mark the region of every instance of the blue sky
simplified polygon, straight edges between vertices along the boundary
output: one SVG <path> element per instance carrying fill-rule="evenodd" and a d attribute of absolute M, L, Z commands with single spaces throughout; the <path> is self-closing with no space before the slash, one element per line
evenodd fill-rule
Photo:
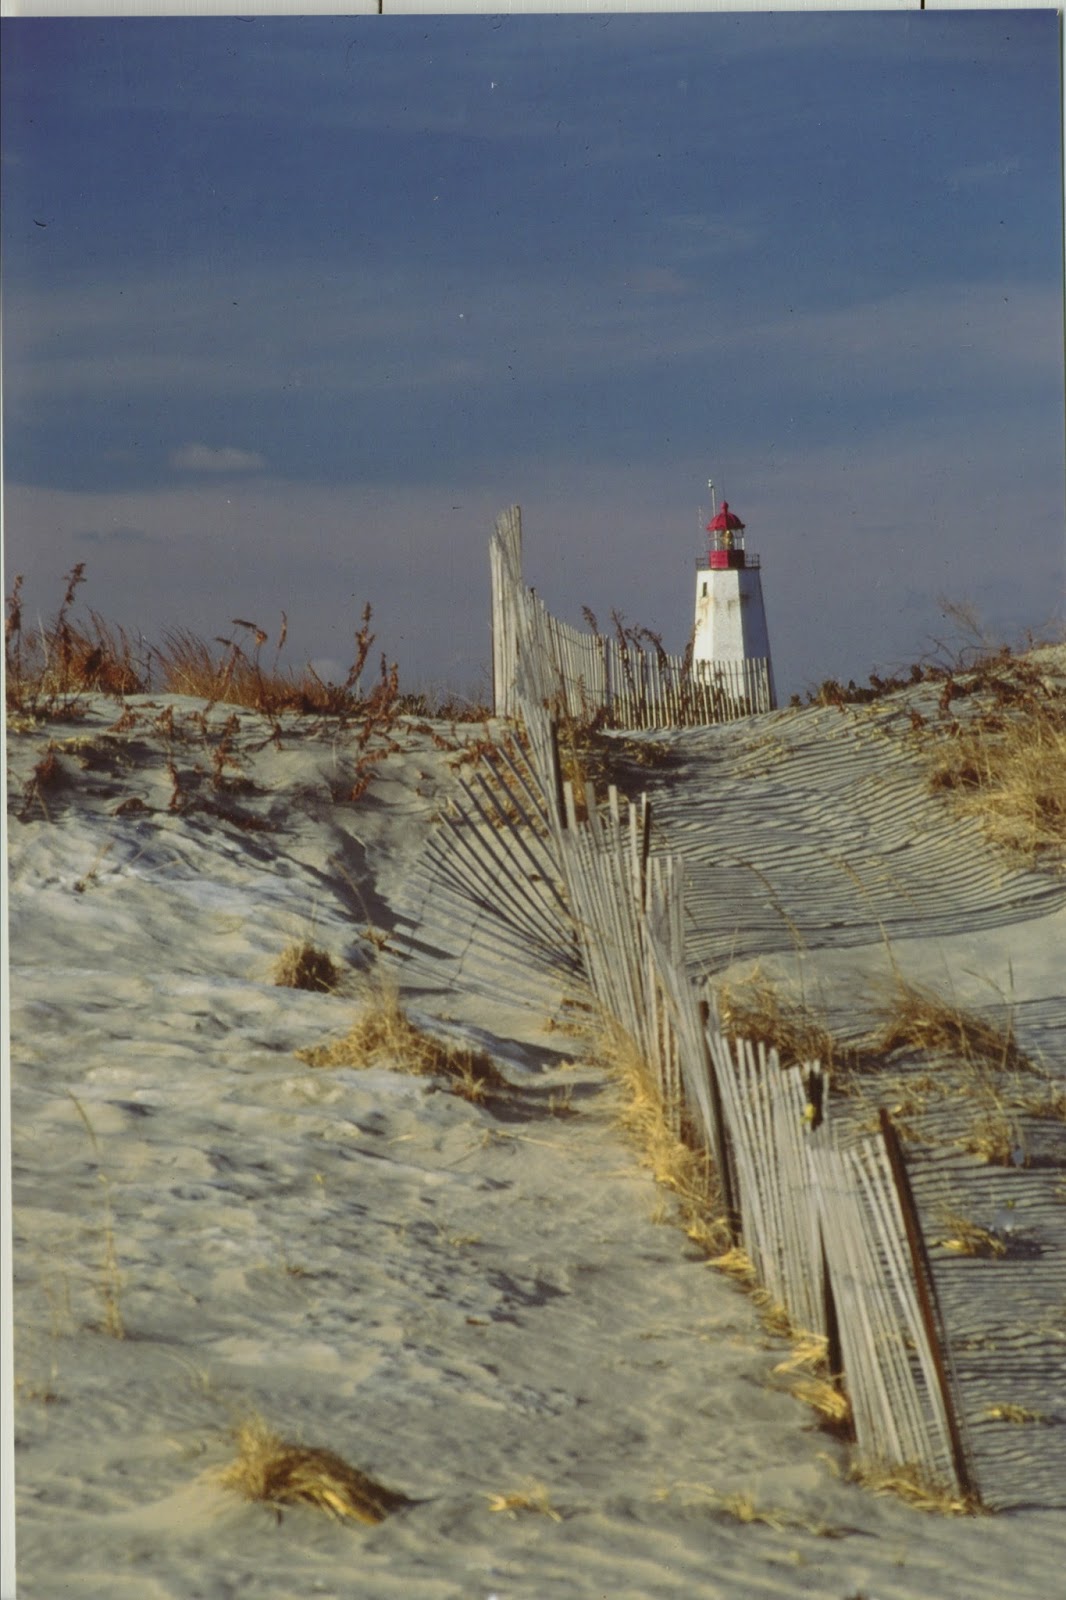
<path fill-rule="evenodd" d="M 483 686 L 489 657 L 487 539 L 496 511 L 516 500 L 524 508 L 527 578 L 562 616 L 619 609 L 684 648 L 710 475 L 740 512 L 759 553 L 779 691 L 911 660 L 946 630 L 937 597 L 974 604 L 995 635 L 1044 626 L 1061 603 L 1064 528 L 1061 60 L 1054 12 L 352 18 L 13 20 L 3 22 L 5 533 L 7 582 L 23 571 L 31 610 L 54 607 L 60 573 L 87 562 L 86 604 L 156 639 L 172 625 L 214 636 L 248 615 L 270 630 L 288 612 L 291 656 L 345 662 L 359 607 L 373 601 L 380 642 L 411 683 Z"/>

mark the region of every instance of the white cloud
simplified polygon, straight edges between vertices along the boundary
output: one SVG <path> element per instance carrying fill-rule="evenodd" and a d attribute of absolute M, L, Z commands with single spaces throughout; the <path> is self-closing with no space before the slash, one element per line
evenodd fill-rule
<path fill-rule="evenodd" d="M 259 453 L 242 450 L 233 446 L 213 447 L 199 443 L 192 443 L 171 452 L 169 459 L 171 467 L 180 471 L 217 474 L 241 473 L 262 470 L 266 464 L 265 460 Z"/>

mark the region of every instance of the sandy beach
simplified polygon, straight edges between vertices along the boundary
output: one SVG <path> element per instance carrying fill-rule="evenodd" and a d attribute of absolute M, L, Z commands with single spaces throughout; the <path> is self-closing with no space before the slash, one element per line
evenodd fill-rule
<path fill-rule="evenodd" d="M 838 1600 L 1046 1600 L 1059 1589 L 1066 1552 L 1066 1514 L 1042 1489 L 1037 1504 L 982 1517 L 933 1517 L 847 1480 L 849 1450 L 786 1390 L 787 1344 L 765 1332 L 751 1300 L 692 1246 L 619 1121 L 619 1088 L 571 1033 L 561 987 L 534 1008 L 508 992 L 410 982 L 399 996 L 410 1017 L 433 1034 L 486 1051 L 510 1085 L 475 1102 L 386 1060 L 367 1068 L 314 1066 L 297 1054 L 343 1035 L 366 1002 L 366 980 L 386 965 L 399 905 L 416 897 L 420 852 L 457 789 L 466 744 L 499 731 L 403 719 L 362 793 L 356 736 L 324 718 L 261 715 L 174 696 L 136 694 L 125 701 L 89 696 L 76 718 L 8 728 L 18 1576 L 19 1600 L 286 1600 L 295 1594 L 409 1600 L 579 1600 L 818 1595 Z M 861 997 L 889 920 L 899 961 L 953 983 L 967 1004 L 992 1003 L 989 983 L 1011 984 L 1021 1039 L 1049 1071 L 1062 1069 L 1064 882 L 1049 871 L 1015 869 L 944 812 L 942 836 L 914 816 L 903 824 L 918 863 L 910 880 L 860 793 L 918 795 L 919 779 L 902 758 L 878 756 L 897 735 L 865 713 L 812 710 L 673 735 L 675 765 L 652 779 L 653 804 L 674 845 L 685 829 L 668 801 L 677 763 L 719 765 L 718 790 L 748 808 L 759 762 L 790 806 L 765 816 L 755 859 L 788 916 L 738 888 L 730 927 L 708 925 L 706 954 L 723 972 L 759 961 L 817 991 L 841 1028 L 866 1026 Z M 233 1429 L 253 1414 L 286 1439 L 331 1450 L 412 1502 L 375 1526 L 247 1502 L 219 1480 L 234 1454 Z M 787 933 L 831 854 L 846 856 L 863 887 L 832 913 L 814 903 L 801 951 Z M 328 951 L 342 976 L 332 993 L 278 986 L 277 957 L 299 940 Z M 1043 1397 L 1052 1425 L 1026 1433 L 1033 1459 L 1066 1429 L 1062 1392 Z M 1048 1350 L 1066 1341 L 1066 1305 L 1046 1327 Z M 1061 1125 L 1057 1169 L 1042 1174 L 1062 1214 Z M 833 737 L 834 778 L 817 770 Z"/>

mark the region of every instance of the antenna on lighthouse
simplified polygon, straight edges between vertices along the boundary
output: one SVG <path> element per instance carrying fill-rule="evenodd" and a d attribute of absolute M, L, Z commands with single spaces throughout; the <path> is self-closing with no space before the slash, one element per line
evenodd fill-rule
<path fill-rule="evenodd" d="M 712 519 L 717 515 L 717 511 L 715 487 L 712 479 L 708 479 L 708 487 L 711 498 L 711 515 Z"/>

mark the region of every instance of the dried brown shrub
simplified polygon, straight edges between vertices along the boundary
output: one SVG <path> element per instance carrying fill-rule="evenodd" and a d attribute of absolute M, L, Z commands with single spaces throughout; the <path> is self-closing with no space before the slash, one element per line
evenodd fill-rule
<path fill-rule="evenodd" d="M 82 696 L 91 692 L 119 696 L 144 691 L 148 681 L 147 663 L 136 660 L 133 642 L 124 630 L 104 621 L 96 612 L 90 612 L 88 622 L 76 622 L 72 617 L 77 591 L 85 581 L 85 563 L 78 563 L 65 577 L 66 588 L 56 613 L 27 636 L 23 623 L 22 575 L 16 577 L 6 604 L 5 631 L 5 688 L 8 713 L 31 720 L 45 720 L 78 714 Z"/>
<path fill-rule="evenodd" d="M 217 638 L 212 645 L 188 629 L 171 630 L 156 656 L 163 688 L 169 692 L 205 698 L 210 703 L 236 704 L 271 715 L 285 711 L 343 717 L 371 714 L 377 723 L 386 699 L 393 713 L 399 696 L 395 670 L 382 662 L 381 681 L 367 694 L 361 693 L 360 682 L 375 636 L 370 632 L 371 606 L 365 605 L 356 635 L 354 660 L 342 684 L 326 683 L 309 664 L 298 670 L 280 664 L 287 637 L 287 618 L 283 612 L 272 663 L 265 665 L 261 654 L 270 637 L 256 622 L 234 617 L 232 625 L 246 637 Z M 223 646 L 221 655 L 213 646 Z"/>

